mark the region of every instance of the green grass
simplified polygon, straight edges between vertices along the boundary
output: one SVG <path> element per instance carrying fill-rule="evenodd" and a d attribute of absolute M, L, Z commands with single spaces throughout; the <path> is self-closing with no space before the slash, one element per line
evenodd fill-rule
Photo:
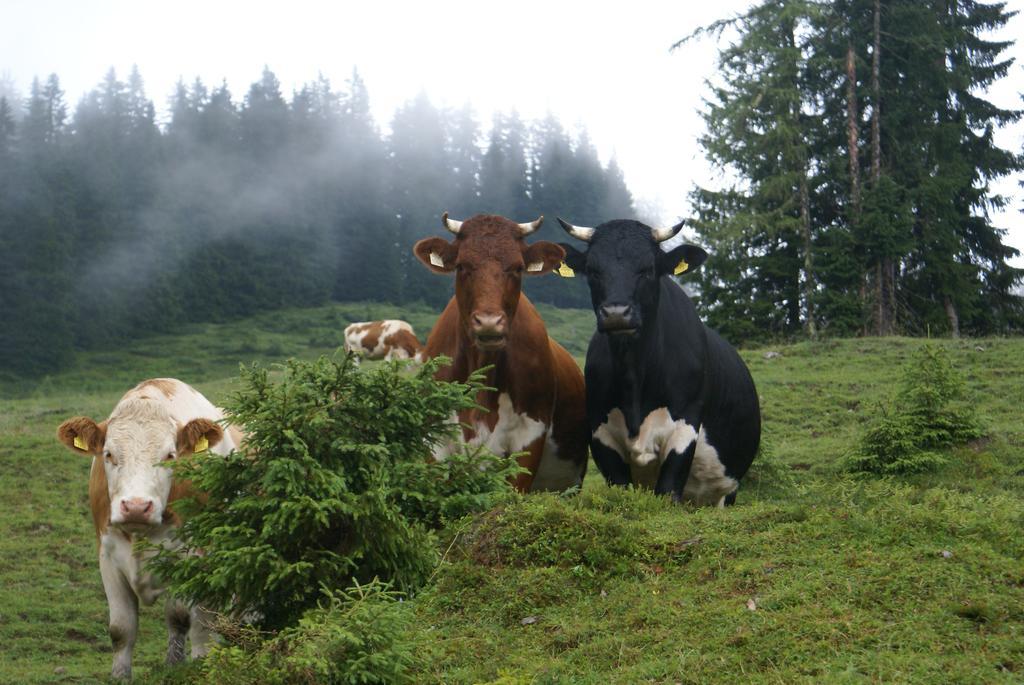
<path fill-rule="evenodd" d="M 529 496 L 448 530 L 450 549 L 433 582 L 406 605 L 423 632 L 423 662 L 416 681 L 455 683 L 661 683 L 734 682 L 771 683 L 1010 683 L 1024 680 L 1024 339 L 941 341 L 966 376 L 986 425 L 987 438 L 954 450 L 941 471 L 900 479 L 852 478 L 838 467 L 875 404 L 891 392 L 906 358 L 922 341 L 898 338 L 799 343 L 743 351 L 762 397 L 766 441 L 774 455 L 745 481 L 736 506 L 725 511 L 674 506 L 649 494 L 606 488 L 593 466 L 579 497 Z M 175 376 L 194 384 L 216 402 L 235 387 L 238 363 L 315 356 L 341 345 L 341 330 L 352 320 L 405 317 L 424 338 L 437 312 L 372 305 L 334 305 L 313 310 L 280 312 L 229 324 L 192 327 L 181 334 L 137 341 L 116 351 L 82 354 L 75 368 L 36 384 L 0 384 L 0 528 L 0 682 L 103 682 L 111 664 L 105 608 L 86 501 L 88 461 L 70 454 L 53 439 L 56 426 L 70 415 L 105 416 L 124 390 L 147 376 Z M 160 675 L 165 638 L 161 603 L 145 610 L 135 658 L 137 682 Z M 579 358 L 592 328 L 590 312 L 542 310 L 553 336 Z"/>

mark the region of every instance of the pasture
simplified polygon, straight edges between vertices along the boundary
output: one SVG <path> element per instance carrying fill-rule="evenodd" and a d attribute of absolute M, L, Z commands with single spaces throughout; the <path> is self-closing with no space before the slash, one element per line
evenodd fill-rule
<path fill-rule="evenodd" d="M 431 584 L 404 605 L 417 629 L 420 683 L 685 683 L 734 681 L 762 683 L 1020 682 L 1024 675 L 1024 339 L 941 341 L 966 376 L 985 422 L 987 437 L 952 452 L 939 472 L 898 479 L 854 478 L 843 474 L 840 463 L 874 405 L 889 393 L 907 356 L 922 341 L 895 338 L 825 341 L 740 350 L 758 384 L 771 458 L 756 464 L 734 507 L 724 511 L 675 507 L 649 494 L 607 489 L 592 464 L 580 497 L 515 496 L 493 511 L 446 531 L 446 559 Z M 147 376 L 177 376 L 218 402 L 235 387 L 238 363 L 316 356 L 341 346 L 343 328 L 349 321 L 390 317 L 410 320 L 422 341 L 436 315 L 432 310 L 365 304 L 273 313 L 229 324 L 196 326 L 175 335 L 139 340 L 121 350 L 84 354 L 73 369 L 32 386 L 0 380 L 0 527 L 0 682 L 104 682 L 111 666 L 106 614 L 85 490 L 89 463 L 67 452 L 53 437 L 57 424 L 72 414 L 104 417 L 124 390 Z M 144 610 L 135 663 L 138 683 L 168 675 L 161 667 L 165 645 L 162 602 Z M 581 359 L 593 324 L 592 312 L 540 309 L 551 334 Z"/>

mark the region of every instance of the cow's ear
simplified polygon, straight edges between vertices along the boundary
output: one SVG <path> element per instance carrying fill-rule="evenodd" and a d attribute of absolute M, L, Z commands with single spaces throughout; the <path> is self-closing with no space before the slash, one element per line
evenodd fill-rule
<path fill-rule="evenodd" d="M 549 241 L 538 241 L 526 247 L 522 254 L 525 262 L 525 274 L 530 275 L 541 275 L 550 272 L 561 264 L 565 255 L 564 249 L 557 244 Z"/>
<path fill-rule="evenodd" d="M 101 455 L 105 441 L 106 421 L 98 424 L 88 417 L 76 417 L 64 421 L 57 430 L 57 438 L 75 453 L 82 454 Z"/>
<path fill-rule="evenodd" d="M 415 255 L 427 268 L 436 273 L 451 273 L 455 268 L 455 262 L 458 252 L 455 245 L 439 237 L 421 239 L 414 246 L 413 250 Z"/>
<path fill-rule="evenodd" d="M 576 273 L 584 271 L 586 263 L 586 252 L 582 252 L 572 245 L 567 243 L 559 243 L 565 252 L 564 260 L 556 272 L 561 276 L 568 278 L 574 277 Z"/>
<path fill-rule="evenodd" d="M 698 246 L 683 244 L 666 253 L 660 253 L 658 260 L 658 267 L 659 275 L 669 274 L 680 275 L 694 271 L 702 265 L 708 256 L 707 252 Z"/>
<path fill-rule="evenodd" d="M 203 452 L 211 448 L 221 441 L 223 437 L 223 430 L 217 423 L 205 418 L 198 418 L 190 421 L 178 430 L 177 441 L 177 450 L 179 454 Z"/>

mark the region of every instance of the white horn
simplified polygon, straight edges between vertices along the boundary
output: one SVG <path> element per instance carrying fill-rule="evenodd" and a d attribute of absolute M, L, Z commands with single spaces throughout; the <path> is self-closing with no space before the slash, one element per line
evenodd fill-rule
<path fill-rule="evenodd" d="M 458 235 L 460 231 L 463 222 L 461 221 L 450 220 L 448 217 L 448 213 L 444 212 L 442 216 L 442 220 L 445 227 L 452 233 Z"/>
<path fill-rule="evenodd" d="M 659 243 L 669 239 L 676 235 L 681 230 L 685 223 L 685 220 L 671 227 L 651 228 L 652 236 L 655 241 Z"/>
<path fill-rule="evenodd" d="M 589 242 L 594 235 L 595 229 L 591 227 L 578 226 L 574 226 L 563 220 L 559 217 L 556 217 L 562 228 L 573 237 L 585 242 Z"/>
<path fill-rule="evenodd" d="M 526 223 L 519 223 L 518 225 L 520 229 L 522 237 L 526 237 L 539 229 L 543 222 L 544 217 L 541 214 L 535 221 Z"/>

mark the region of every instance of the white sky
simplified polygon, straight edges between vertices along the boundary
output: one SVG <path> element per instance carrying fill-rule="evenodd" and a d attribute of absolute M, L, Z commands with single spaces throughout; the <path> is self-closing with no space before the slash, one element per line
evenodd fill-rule
<path fill-rule="evenodd" d="M 266 64 L 276 73 L 287 93 L 321 72 L 340 88 L 356 66 L 367 83 L 377 123 L 386 128 L 396 107 L 424 89 L 438 106 L 459 106 L 470 101 L 485 128 L 494 112 L 515 109 L 526 119 L 536 119 L 552 111 L 568 128 L 585 125 L 605 162 L 615 154 L 641 207 L 655 207 L 665 222 L 688 213 L 687 194 L 695 182 L 714 183 L 713 173 L 695 142 L 703 127 L 698 115 L 705 79 L 714 76 L 716 42 L 708 38 L 670 54 L 669 46 L 694 28 L 746 9 L 751 0 L 717 0 L 710 3 L 654 0 L 613 3 L 522 0 L 513 4 L 482 1 L 354 2 L 200 0 L 4 0 L 0 12 L 0 73 L 7 72 L 24 93 L 33 77 L 58 73 L 71 104 L 98 83 L 111 65 L 123 78 L 135 63 L 146 81 L 148 95 L 162 108 L 180 76 L 188 82 L 198 75 L 210 86 L 224 79 L 239 100 Z M 1007 241 L 1024 251 L 1024 195 L 1015 178 L 1003 181 L 995 189 L 1013 197 L 1012 209 L 994 217 L 997 225 L 1011 230 Z M 1019 59 L 1010 76 L 989 95 L 1000 106 L 1020 108 L 1024 81 L 1024 45 L 1017 44 L 1010 53 Z M 1024 145 L 1024 123 L 998 133 L 998 143 L 1018 153 Z M 1000 38 L 1024 35 L 1024 16 L 1017 16 Z M 1009 10 L 1024 10 L 1024 0 L 1008 0 Z"/>

